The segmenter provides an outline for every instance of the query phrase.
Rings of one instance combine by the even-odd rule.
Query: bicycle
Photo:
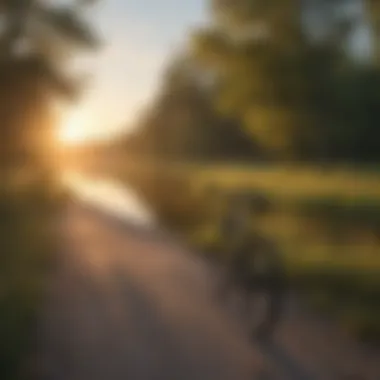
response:
[[[227,203],[227,208],[220,219],[219,232],[222,238],[221,245],[218,250],[217,255],[224,257],[223,274],[218,290],[218,298],[224,303],[231,301],[231,297],[240,298],[241,314],[245,317],[250,335],[255,338],[267,338],[271,336],[281,318],[284,304],[286,283],[284,265],[280,251],[273,241],[264,236],[256,229],[251,226],[252,219],[268,211],[270,206],[264,196],[245,192],[231,195]],[[217,197],[213,196],[213,200],[217,200]]]

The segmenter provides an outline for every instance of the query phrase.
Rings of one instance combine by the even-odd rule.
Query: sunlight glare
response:
[[[66,117],[63,115],[62,120],[59,130],[59,137],[61,141],[65,144],[69,144],[70,145],[75,144],[79,144],[87,140],[87,136],[86,132],[84,128],[84,124],[82,116],[78,111],[69,113]]]

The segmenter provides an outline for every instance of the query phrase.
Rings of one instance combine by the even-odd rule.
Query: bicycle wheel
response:
[[[245,318],[247,321],[249,332],[252,337],[266,338],[271,336],[281,318],[284,306],[286,291],[286,280],[284,264],[279,250],[271,242],[263,239],[258,246],[255,247],[252,253],[252,260],[249,275],[242,278],[242,288],[244,289],[245,301]]]

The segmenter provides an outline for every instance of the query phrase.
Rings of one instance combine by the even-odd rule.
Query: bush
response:
[[[349,202],[339,197],[316,197],[308,199],[303,199],[298,201],[296,206],[300,212],[309,216],[320,218],[333,223],[348,225],[364,225],[368,227],[374,226],[378,226],[380,222],[380,202],[376,199],[358,198]]]
[[[30,185],[17,190],[3,187],[0,196],[0,236],[2,244],[0,263],[0,342],[0,369],[1,379],[17,379],[19,371],[28,352],[32,332],[37,312],[44,293],[46,276],[48,272],[52,261],[55,239],[52,229],[59,201],[49,184],[43,183]]]
[[[137,192],[141,194],[153,211],[158,217],[161,223],[166,226],[175,230],[175,231],[184,233],[189,231],[195,226],[200,223],[204,216],[205,209],[202,206],[202,196],[195,191],[191,178],[176,173],[160,171],[158,172],[155,171],[137,175],[129,173],[127,176],[127,181]]]

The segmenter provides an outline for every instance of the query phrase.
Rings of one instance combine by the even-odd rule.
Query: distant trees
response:
[[[129,152],[152,154],[162,158],[200,160],[207,159],[252,159],[258,156],[257,147],[253,140],[249,138],[236,120],[223,117],[217,113],[212,103],[212,97],[202,72],[197,67],[190,57],[184,55],[176,58],[164,74],[161,88],[155,100],[146,111],[138,124],[138,128],[134,134],[126,139]]]
[[[370,105],[378,102],[377,92],[373,86],[378,81],[379,73],[371,67],[355,64],[346,49],[350,35],[356,27],[358,15],[343,12],[349,1],[315,1],[283,0],[261,1],[239,0],[232,2],[214,0],[212,6],[211,22],[207,28],[198,31],[193,37],[194,54],[203,65],[215,75],[218,89],[214,94],[215,103],[224,114],[233,115],[243,123],[247,132],[278,158],[298,158],[357,159],[373,157],[380,145],[370,144],[367,135],[377,136],[377,112]]]
[[[162,88],[141,121],[141,127],[132,138],[135,148],[139,139],[152,151],[170,157],[244,159],[270,158],[277,160],[342,161],[360,162],[380,161],[379,109],[380,105],[380,68],[378,58],[380,9],[376,1],[324,0],[211,0],[209,24],[191,34],[186,54],[174,61],[163,77]],[[359,57],[351,40],[361,25],[366,25],[371,29],[373,61]]]

